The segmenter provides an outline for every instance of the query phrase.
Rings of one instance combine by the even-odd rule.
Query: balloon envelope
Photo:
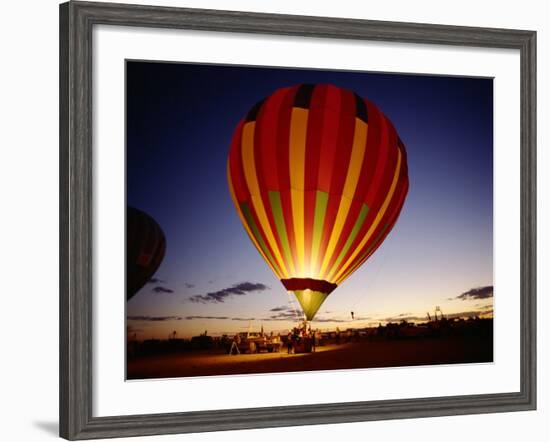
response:
[[[312,319],[328,295],[357,269],[380,245],[394,225],[402,208],[408,189],[408,174],[405,148],[391,122],[373,103],[348,90],[327,84],[312,85],[305,84],[279,89],[255,105],[239,123],[234,133],[228,161],[228,179],[231,196],[244,227],[259,252],[288,291],[296,295],[308,320]]]
[[[166,248],[166,242],[164,233],[158,224],[151,216],[140,210],[128,206],[127,211],[127,247],[126,251],[127,271],[127,300],[134,296],[151,278],[157,270],[161,263],[164,257]]]

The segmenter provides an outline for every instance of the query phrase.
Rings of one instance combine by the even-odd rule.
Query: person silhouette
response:
[[[236,351],[236,354],[240,354],[239,345],[241,341],[240,337],[241,336],[237,333],[234,338],[230,349],[229,354],[232,355],[234,350]]]
[[[287,343],[286,341],[287,349],[287,354],[291,354],[293,349],[293,336],[292,332],[289,332],[287,336]]]

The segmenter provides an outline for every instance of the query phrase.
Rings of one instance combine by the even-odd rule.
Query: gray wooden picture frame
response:
[[[530,31],[465,27],[314,17],[80,2],[60,4],[60,435],[68,440],[287,426],[466,414],[536,409],[536,32]],[[92,138],[92,28],[97,24],[283,35],[496,48],[519,49],[521,69],[521,286],[520,391],[491,394],[292,406],[160,414],[96,417],[92,416],[92,249],[92,173],[93,165]]]

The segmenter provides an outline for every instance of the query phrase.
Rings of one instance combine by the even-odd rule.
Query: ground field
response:
[[[279,353],[272,353],[229,355],[213,350],[159,355],[130,359],[127,366],[127,379],[165,378],[218,375],[262,373],[382,367],[493,362],[493,347],[492,336],[481,337],[471,336],[452,336],[436,338],[424,338],[405,340],[367,340],[336,345],[335,344],[318,347],[316,353],[302,354],[287,354],[285,349]]]

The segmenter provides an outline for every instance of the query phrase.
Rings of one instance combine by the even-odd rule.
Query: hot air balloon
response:
[[[127,211],[127,247],[126,251],[127,269],[127,300],[133,297],[151,278],[157,270],[163,260],[166,248],[166,242],[164,234],[157,222],[150,216],[142,211],[128,206]]]
[[[407,158],[405,148],[390,120],[370,101],[349,90],[326,84],[304,84],[279,89],[252,107],[236,128],[230,149],[227,170],[230,194],[245,229],[256,248],[287,290],[294,293],[303,310],[306,320],[312,320],[326,298],[372,255],[394,226],[403,205],[408,189]]]

